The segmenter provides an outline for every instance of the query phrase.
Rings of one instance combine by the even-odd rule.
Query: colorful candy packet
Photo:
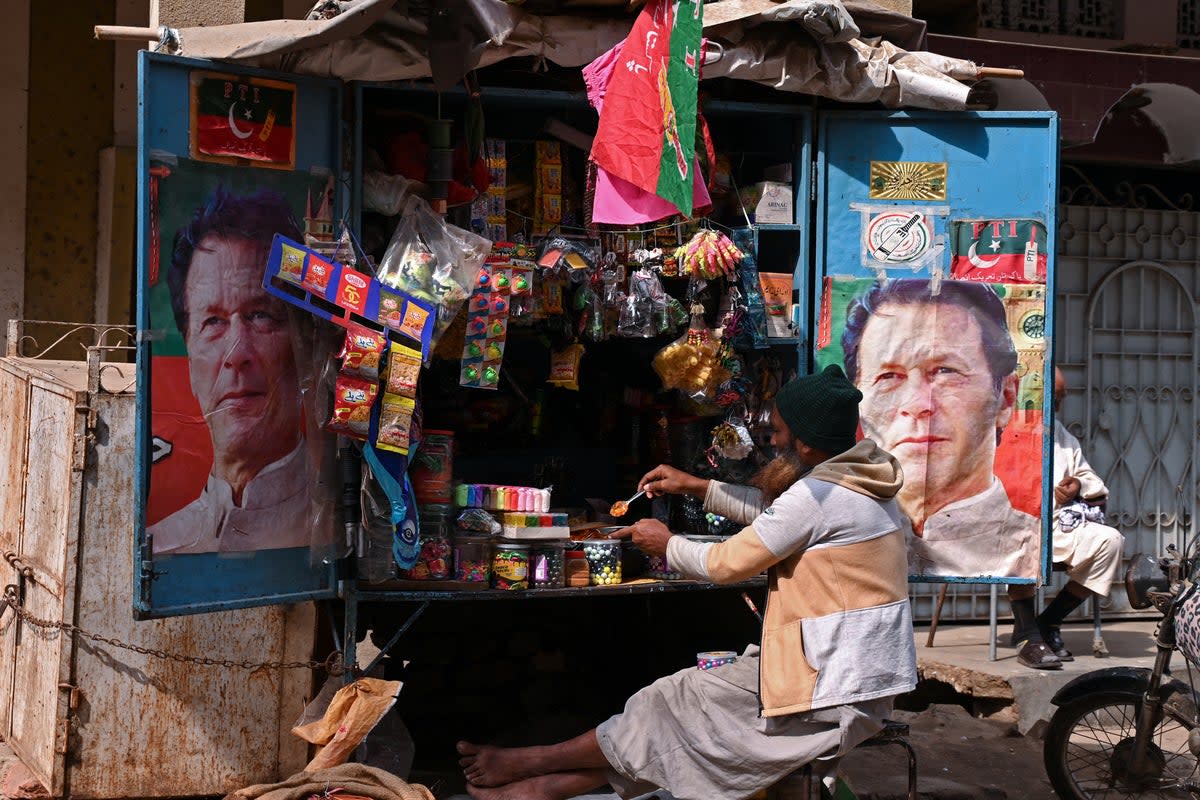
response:
[[[386,335],[359,326],[348,328],[342,350],[338,357],[342,359],[341,374],[361,378],[377,384],[379,378],[380,359],[389,344]]]
[[[370,422],[371,408],[378,392],[378,386],[372,382],[358,377],[338,374],[334,395],[334,406],[331,418],[325,425],[325,430],[334,433],[365,441],[368,437]]]

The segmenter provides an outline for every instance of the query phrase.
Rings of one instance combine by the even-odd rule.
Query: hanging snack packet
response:
[[[366,328],[356,326],[348,329],[343,347],[338,356],[342,360],[341,373],[348,376],[355,376],[376,383],[379,379],[379,370],[381,358],[388,344],[386,336]]]
[[[386,385],[385,393],[410,398],[415,398],[421,365],[421,353],[417,350],[392,343],[387,353]]]
[[[378,431],[375,443],[377,448],[407,455],[411,444],[411,430],[415,405],[415,401],[411,398],[389,394],[385,394],[381,403]]]
[[[300,284],[305,262],[306,252],[282,242],[282,256],[278,276],[295,284]]]
[[[361,378],[339,374],[335,386],[333,414],[324,427],[329,432],[365,441],[368,437],[371,409],[378,391],[377,385],[370,381]]]
[[[585,347],[581,344],[576,343],[551,354],[550,373],[546,383],[578,392],[581,360]]]

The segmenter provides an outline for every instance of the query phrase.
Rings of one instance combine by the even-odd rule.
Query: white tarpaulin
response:
[[[404,0],[328,0],[303,21],[283,20],[177,30],[178,53],[188,56],[243,63],[308,75],[365,81],[381,81],[430,78],[442,89],[455,85],[467,71],[515,57],[530,57],[564,67],[582,67],[623,39],[632,25],[632,14],[597,16],[534,15],[499,0],[448,0],[433,11]],[[977,67],[969,61],[902,49],[892,42],[920,43],[924,37],[924,24],[860,1],[843,3],[838,0],[721,0],[705,5],[705,35],[724,49],[720,60],[705,67],[704,76],[748,80],[785,91],[812,94],[847,102],[879,102],[887,107],[964,109],[969,88],[959,81],[976,79]],[[884,31],[887,38],[864,35],[864,24],[870,32]]]

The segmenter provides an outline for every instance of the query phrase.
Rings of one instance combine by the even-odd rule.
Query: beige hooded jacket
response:
[[[900,513],[894,499],[904,480],[898,461],[867,439],[853,448],[820,464],[763,510],[759,490],[711,482],[705,501],[706,509],[749,525],[723,543],[697,543],[677,536],[671,538],[666,556],[672,565],[688,576],[724,584],[745,580],[769,568],[769,586],[761,646],[760,699],[764,716],[776,716],[900,694],[916,687],[916,668],[911,616],[907,595],[907,560]]]

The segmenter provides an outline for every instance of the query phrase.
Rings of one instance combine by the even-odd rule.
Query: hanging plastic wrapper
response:
[[[581,361],[584,351],[584,345],[574,343],[561,350],[551,354],[548,384],[576,391],[579,391],[579,380]]]
[[[587,270],[595,267],[595,260],[591,248],[582,243],[560,237],[554,237],[544,241],[537,258],[537,266],[547,269],[563,267],[573,270]]]
[[[628,293],[622,304],[618,330],[620,336],[647,338],[665,333],[681,324],[676,312],[683,310],[676,300],[676,309],[671,308],[673,299],[665,291],[655,269],[662,264],[662,252],[656,248],[652,250],[638,250],[633,257],[640,265],[630,277]]]
[[[754,231],[747,229],[738,229],[733,232],[733,241],[739,248],[743,256],[738,267],[738,276],[746,309],[747,319],[746,329],[754,349],[763,349],[768,347],[768,329],[765,300],[761,288],[754,244]]]
[[[747,457],[754,450],[754,442],[743,417],[732,417],[717,425],[712,432],[712,451],[722,458],[738,461]]]
[[[469,296],[480,267],[491,251],[491,242],[475,234],[448,224],[420,197],[410,196],[405,202],[401,218],[378,269],[377,278],[384,284],[436,305],[437,315],[433,336],[434,345],[449,326],[461,305]]]
[[[618,336],[630,338],[649,338],[656,334],[655,313],[657,304],[659,318],[665,326],[666,316],[666,303],[665,294],[656,276],[649,269],[641,268],[634,271],[629,280],[629,288],[620,305],[620,313],[618,325]]]
[[[655,355],[652,365],[662,381],[665,389],[679,389],[692,400],[703,403],[713,399],[722,383],[729,379],[730,373],[722,364],[721,344],[703,320],[703,306],[695,305],[692,309],[692,318],[688,329],[683,336],[665,347]]]

